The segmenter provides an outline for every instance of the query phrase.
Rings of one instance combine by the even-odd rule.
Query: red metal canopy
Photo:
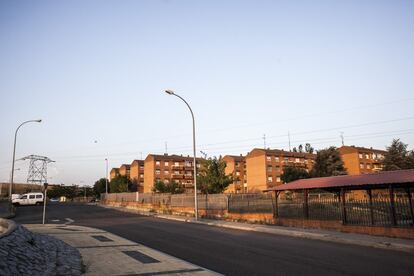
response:
[[[264,191],[280,191],[287,190],[310,189],[323,189],[330,188],[368,186],[375,186],[393,184],[407,184],[411,183],[414,184],[414,169],[409,170],[389,171],[370,174],[355,175],[351,175],[327,177],[314,178],[297,180],[290,183],[284,184]]]

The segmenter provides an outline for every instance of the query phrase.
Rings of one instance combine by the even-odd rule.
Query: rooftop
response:
[[[338,176],[326,177],[303,179],[298,180],[266,190],[267,191],[299,190],[304,189],[316,189],[339,188],[361,188],[364,186],[374,186],[378,187],[393,184],[401,184],[405,185],[410,184],[414,184],[414,169],[409,170],[404,170],[380,172],[371,174],[351,175]]]

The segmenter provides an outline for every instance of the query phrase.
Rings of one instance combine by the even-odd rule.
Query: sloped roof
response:
[[[277,186],[265,191],[279,191],[288,190],[311,189],[338,188],[342,187],[375,186],[393,184],[407,184],[411,183],[414,184],[414,169],[406,170],[390,171],[368,174],[325,177],[305,179],[298,180],[285,184]]]

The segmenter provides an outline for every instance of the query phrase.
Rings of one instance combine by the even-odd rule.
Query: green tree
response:
[[[312,154],[314,152],[314,148],[308,143],[306,143],[305,146],[305,152],[308,153]]]
[[[292,151],[294,152],[305,153],[303,152],[307,153],[311,153],[311,155],[314,151],[314,148],[308,143],[306,143],[304,148],[302,144],[301,144],[296,148],[297,147],[293,147]]]
[[[293,166],[285,166],[282,174],[281,177],[282,182],[287,183],[300,179],[303,179],[311,177],[310,176],[309,172],[306,170],[305,169]]]
[[[76,197],[91,197],[95,196],[95,192],[93,188],[91,187],[85,186],[79,187],[81,186],[76,186]]]
[[[94,192],[97,197],[100,197],[100,194],[106,192],[106,178],[102,178],[95,182],[95,183],[93,187]],[[109,182],[108,184],[108,193],[109,191]]]
[[[329,147],[329,148],[318,151],[316,156],[315,163],[311,171],[311,177],[322,177],[342,175],[346,175],[347,173],[340,155],[339,151],[334,147]]]
[[[234,180],[232,175],[226,175],[225,172],[226,164],[224,160],[220,156],[219,158],[215,157],[204,160],[197,177],[197,183],[202,193],[206,194],[211,193],[209,194],[216,193],[221,193],[225,191],[228,187]]]
[[[410,169],[414,169],[414,150],[408,151],[408,145],[403,143],[398,139],[394,139],[389,147],[387,147],[387,151],[385,154],[383,162],[384,167],[383,170],[388,171],[397,170]]]
[[[185,190],[182,186],[174,180],[170,180],[169,183],[164,183],[163,181],[159,181],[159,180],[154,182],[154,187],[153,185],[152,191],[158,193],[164,193],[179,194],[184,192]]]
[[[131,186],[131,181],[127,176],[123,176],[119,175],[115,177],[110,181],[109,189],[111,193],[118,193],[125,192],[129,191],[129,187]]]

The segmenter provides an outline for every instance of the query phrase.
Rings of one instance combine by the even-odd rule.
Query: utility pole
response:
[[[106,197],[108,194],[108,160],[109,159],[105,158],[106,164],[106,172],[105,179],[106,183],[105,187]]]
[[[44,200],[43,204],[44,202],[43,207],[42,225],[43,224],[45,224],[45,217],[46,209],[47,193],[48,184],[46,181],[44,184],[44,197],[43,202]]]
[[[266,149],[266,136],[264,133],[262,138],[264,142],[264,149]]]
[[[341,131],[340,133],[342,133],[340,135],[342,143],[342,146],[344,146],[344,132]]]
[[[291,142],[290,133],[288,130],[288,139],[289,147],[289,151],[291,151]]]

